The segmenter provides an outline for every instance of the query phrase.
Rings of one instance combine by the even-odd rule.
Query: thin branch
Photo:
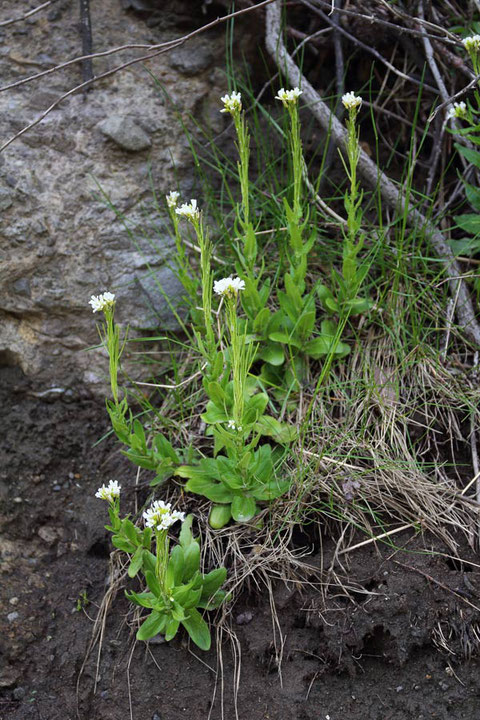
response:
[[[220,24],[230,19],[263,7],[275,0],[264,0],[256,5],[233,12],[217,19],[179,38],[169,41],[154,45],[148,44],[128,44],[88,55],[83,55],[72,59],[47,70],[40,72],[7,85],[0,87],[0,92],[6,91],[63,69],[73,64],[92,59],[104,57],[126,50],[146,50],[150,52],[162,49],[172,49],[179,44],[182,44],[195,36]],[[144,58],[137,58],[140,61]]]
[[[39,12],[52,4],[52,0],[48,0],[48,1],[37,7],[27,12],[20,16],[15,17],[15,18],[0,22],[0,27],[5,27],[14,23],[21,21],[23,21],[28,18]]]
[[[129,46],[133,47],[146,47],[155,51],[133,59],[88,80],[72,88],[61,96],[54,102],[34,120],[5,142],[0,148],[0,153],[16,140],[41,122],[51,112],[70,96],[88,87],[95,82],[110,76],[136,63],[147,61],[174,48],[184,44],[190,38],[212,27],[229,19],[267,5],[275,0],[262,0],[264,1],[254,6],[237,11],[216,20],[176,40],[154,46]],[[83,56],[41,73],[14,84],[0,88],[0,92],[20,84],[27,82],[76,62],[82,61],[86,59],[111,54],[127,47],[123,47],[87,56]]]
[[[340,25],[334,23],[333,19],[329,17],[321,10],[313,5],[307,0],[301,0],[302,3],[330,25],[334,26],[338,32],[342,34],[356,45],[372,55],[389,69],[393,73],[399,77],[427,90],[436,93],[436,89],[426,83],[420,79],[418,79],[399,70],[374,48],[364,43],[349,33]]]

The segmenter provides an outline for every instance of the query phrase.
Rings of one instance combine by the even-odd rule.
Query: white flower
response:
[[[115,301],[115,294],[108,292],[106,292],[98,296],[92,295],[88,303],[92,306],[93,312],[102,311],[108,308],[113,306]]]
[[[303,92],[297,87],[290,90],[286,90],[283,88],[280,89],[275,99],[281,100],[285,107],[291,104],[296,103],[297,99]]]
[[[457,118],[462,119],[466,118],[467,112],[467,108],[466,103],[462,101],[458,103],[453,103],[449,108],[446,114],[446,119],[448,120],[453,118]]]
[[[171,191],[170,193],[166,195],[166,201],[169,208],[176,208],[178,199],[180,195],[181,194],[177,191]]]
[[[231,95],[226,95],[220,98],[224,104],[224,108],[219,111],[223,113],[227,112],[233,114],[242,110],[241,94],[238,92],[232,92]]]
[[[183,204],[180,208],[176,208],[175,212],[179,215],[185,217],[190,220],[193,221],[200,217],[200,212],[197,206],[197,201],[193,198],[189,204]]]
[[[229,419],[227,425],[228,429],[237,430],[235,431],[241,432],[243,429],[243,427],[239,425],[238,427],[233,419]]]
[[[245,290],[245,282],[238,277],[233,278],[230,276],[214,282],[214,285],[213,289],[216,294],[224,296],[226,295],[237,294],[241,290]]]
[[[349,92],[342,96],[342,102],[344,106],[347,110],[351,110],[356,109],[360,107],[362,103],[362,99],[360,96],[356,96],[353,92]]]
[[[470,36],[462,40],[463,45],[469,53],[474,52],[480,52],[480,35],[473,35],[475,36]]]
[[[161,501],[154,501],[150,507],[143,514],[146,526],[151,527],[158,531],[162,531],[166,530],[177,521],[184,521],[186,515],[182,512],[176,511],[171,511],[171,503],[166,503],[160,500]]]
[[[113,502],[115,498],[119,497],[120,493],[121,487],[117,481],[110,480],[107,486],[103,485],[99,488],[95,494],[95,497],[106,500],[110,502]]]

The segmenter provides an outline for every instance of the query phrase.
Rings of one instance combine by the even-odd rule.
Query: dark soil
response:
[[[108,429],[103,404],[87,397],[37,398],[36,388],[12,368],[0,368],[0,402],[3,409],[0,492],[2,499],[0,554],[2,578],[0,604],[1,659],[0,680],[0,719],[109,720],[128,718],[160,720],[222,718],[221,687],[214,693],[218,657],[215,650],[205,654],[189,647],[183,634],[170,644],[137,644],[125,619],[129,607],[120,588],[108,614],[98,667],[99,679],[95,689],[98,644],[90,655],[80,676],[92,632],[93,622],[107,586],[110,548],[105,529],[105,505],[94,497],[95,488],[111,478],[119,479],[125,488],[134,484],[134,471],[108,440],[91,448]],[[447,552],[437,541],[413,539],[407,534],[396,539],[406,549],[367,546],[350,554],[347,585],[350,597],[337,585],[330,588],[325,605],[318,589],[279,584],[275,589],[278,617],[283,639],[274,634],[268,597],[257,592],[243,596],[232,610],[232,625],[240,642],[241,670],[238,698],[239,719],[358,720],[479,718],[480,706],[480,680],[477,656],[480,634],[480,613],[471,605],[480,604],[480,568],[439,556],[419,552],[424,548]],[[226,640],[222,645],[225,682],[223,697],[224,718],[235,718],[232,646]],[[460,554],[473,562],[478,561],[465,546]],[[324,541],[324,559],[332,553],[332,543]],[[320,562],[319,554],[308,556],[313,567]]]

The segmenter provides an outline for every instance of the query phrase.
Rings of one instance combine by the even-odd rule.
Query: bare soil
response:
[[[0,720],[43,719],[115,720],[126,718],[161,720],[222,718],[235,718],[232,644],[225,640],[221,646],[224,675],[223,699],[219,681],[214,695],[219,659],[217,649],[201,654],[181,635],[171,643],[137,644],[126,617],[129,609],[121,587],[110,607],[100,649],[97,643],[84,664],[97,611],[107,589],[110,547],[105,525],[104,504],[93,497],[97,486],[111,478],[119,479],[133,499],[134,471],[108,440],[93,449],[92,445],[108,430],[104,407],[85,393],[37,398],[35,388],[16,368],[0,368],[0,403],[2,408],[0,549],[1,565],[0,617],[1,657],[0,680]],[[436,540],[406,534],[397,538],[395,547],[369,545],[344,558],[343,588],[332,584],[324,604],[319,586],[303,587],[278,583],[274,591],[279,627],[274,628],[267,594],[252,588],[231,608],[232,626],[239,639],[241,666],[237,708],[240,720],[286,719],[313,720],[478,719],[480,708],[480,677],[478,673],[480,568],[439,555],[450,552]],[[313,567],[331,558],[335,542],[326,536],[308,558]],[[479,560],[464,546],[460,555],[474,563]],[[299,547],[308,536],[299,528]]]

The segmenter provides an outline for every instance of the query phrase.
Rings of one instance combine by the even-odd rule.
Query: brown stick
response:
[[[341,147],[346,147],[347,135],[344,127],[330,111],[317,92],[302,74],[294,61],[287,51],[282,38],[281,23],[281,3],[277,0],[266,8],[266,44],[267,50],[277,64],[280,71],[287,75],[292,85],[302,87],[302,97],[315,117],[326,132],[331,134],[333,141]],[[417,210],[408,207],[408,221],[411,226],[423,227],[431,242],[437,256],[445,261],[445,268],[452,296],[458,298],[456,309],[457,320],[467,336],[476,346],[480,346],[480,327],[477,321],[465,281],[461,277],[461,270],[449,245],[441,232]],[[407,210],[405,197],[364,151],[360,150],[358,169],[364,179],[374,188],[378,186],[385,202],[394,210],[401,213]]]

